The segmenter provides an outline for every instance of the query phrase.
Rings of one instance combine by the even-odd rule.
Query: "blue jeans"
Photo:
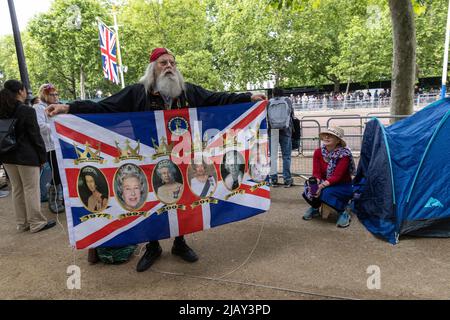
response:
[[[351,183],[345,183],[343,184],[338,184],[327,187],[323,189],[319,197],[320,198],[314,198],[311,200],[307,198],[305,193],[306,191],[302,194],[304,199],[314,208],[319,208],[322,203],[324,203],[333,208],[339,213],[344,212],[349,202],[353,197],[353,189]],[[305,186],[306,189],[306,183]]]
[[[283,168],[283,175],[284,183],[286,184],[292,181],[291,170],[290,171],[291,165],[292,142],[290,131],[286,130],[279,130],[279,143],[281,147],[282,154]],[[279,177],[275,174],[270,177],[273,182],[277,182]]]
[[[48,189],[47,185],[49,185],[51,181],[52,177],[52,171],[49,162],[46,162],[40,171],[40,194],[41,202],[45,202],[48,201]]]

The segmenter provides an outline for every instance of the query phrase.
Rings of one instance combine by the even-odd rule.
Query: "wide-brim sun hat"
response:
[[[345,136],[344,130],[340,127],[329,127],[324,131],[320,132],[319,136],[321,140],[323,135],[324,134],[328,134],[332,135],[336,137],[340,140],[341,145],[345,148],[347,144],[345,140],[344,139],[344,134]]]

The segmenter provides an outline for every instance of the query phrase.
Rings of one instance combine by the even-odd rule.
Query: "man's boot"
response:
[[[155,261],[160,257],[162,252],[162,248],[160,246],[158,241],[150,241],[146,246],[146,250],[144,254],[139,261],[136,268],[137,272],[142,272],[150,268]]]
[[[99,260],[98,253],[97,255],[97,250],[94,248],[90,248],[92,249],[88,249],[88,261],[90,264],[94,264],[98,262]]]
[[[172,249],[172,254],[179,256],[184,260],[188,262],[194,262],[198,260],[198,257],[194,251],[187,245],[183,236],[181,236],[175,238]]]

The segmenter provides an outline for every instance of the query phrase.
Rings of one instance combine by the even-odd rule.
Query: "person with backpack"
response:
[[[283,166],[283,175],[284,187],[287,188],[293,186],[293,179],[291,173],[292,132],[293,126],[293,114],[294,116],[292,101],[287,97],[283,97],[283,91],[279,88],[273,88],[273,97],[269,100],[269,104],[267,108],[268,112],[267,116],[268,118],[270,145],[271,162],[270,181],[272,186],[277,187],[282,185],[278,183],[278,142],[281,147]]]
[[[21,82],[16,80],[9,80],[4,83],[4,87],[0,92],[0,160],[3,164],[9,176],[12,188],[13,207],[16,218],[17,231],[29,231],[33,233],[49,229],[57,224],[54,220],[49,221],[41,212],[39,191],[39,182],[40,166],[46,162],[46,152],[44,143],[41,136],[36,118],[36,113],[34,109],[24,104],[27,96],[27,90]]]

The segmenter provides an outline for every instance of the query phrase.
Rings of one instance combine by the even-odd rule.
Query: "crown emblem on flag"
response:
[[[242,145],[242,143],[238,142],[238,137],[236,133],[236,135],[232,135],[226,134],[223,145],[224,145],[224,148],[232,148],[241,147]]]
[[[202,159],[206,156],[208,143],[208,139],[206,133],[205,135],[205,139],[203,140],[201,139],[199,134],[197,132],[194,137],[191,141],[191,149],[190,151],[186,151],[185,154],[186,155],[194,154],[194,158],[197,159]]]
[[[180,136],[187,132],[188,132],[189,126],[187,120],[181,117],[176,117],[169,120],[168,124],[168,128],[172,134]]]
[[[249,129],[250,137],[249,139],[250,143],[255,143],[266,142],[267,138],[267,136],[266,134],[261,132],[260,128],[258,125],[257,129],[251,128]]]
[[[85,142],[85,151],[80,151],[75,143],[73,143],[74,147],[75,150],[78,158],[74,161],[75,165],[78,165],[79,163],[90,162],[103,163],[106,161],[100,156],[101,154],[101,145],[102,144],[98,143],[97,148],[97,150],[93,151],[89,142]]]
[[[161,143],[160,145],[157,145],[156,141],[152,137],[152,142],[156,152],[155,153],[152,157],[153,161],[154,160],[158,158],[166,156],[170,156],[173,148],[174,148],[174,142],[172,142],[169,144],[166,143],[166,139],[167,138],[163,137],[160,139]]]
[[[139,154],[140,152],[140,143],[139,139],[137,142],[137,146],[135,148],[131,147],[130,142],[127,138],[125,141],[125,148],[121,148],[118,141],[115,141],[116,146],[119,153],[119,156],[115,158],[114,162],[117,163],[124,160],[134,159],[139,160],[141,161],[144,157]]]
[[[192,141],[192,149],[191,147],[192,153],[200,153],[206,150],[208,143],[208,138],[206,134],[204,140],[201,139],[199,134],[197,133],[196,133],[194,138]]]

